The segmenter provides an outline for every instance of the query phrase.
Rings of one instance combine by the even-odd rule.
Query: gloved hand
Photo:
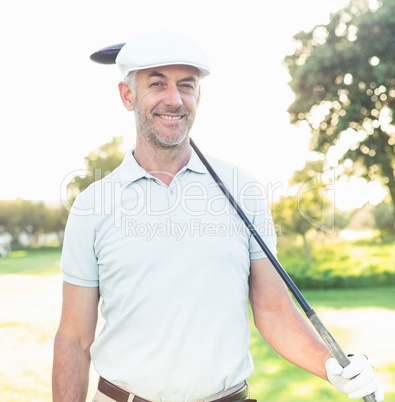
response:
[[[381,402],[384,401],[384,393],[379,389],[373,366],[372,368],[367,359],[364,355],[357,355],[353,356],[349,356],[350,364],[344,368],[333,358],[328,359],[325,365],[328,381],[339,391],[348,394],[350,399],[355,399],[362,398],[367,395],[374,393],[377,402]]]

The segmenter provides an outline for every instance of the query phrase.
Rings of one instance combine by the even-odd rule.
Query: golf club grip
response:
[[[327,329],[314,311],[315,310],[311,310],[311,312],[307,313],[307,316],[314,327],[317,331],[332,354],[339,363],[344,367],[348,366],[350,363],[350,361],[344,352],[338,344],[331,334]],[[375,402],[376,400],[373,393],[363,397],[363,401]]]
[[[190,144],[202,162],[205,166],[237,213],[268,258],[287,286],[321,337],[328,348],[339,363],[344,367],[349,365],[350,361],[330,333],[323,324],[316,314],[277,259],[272,253],[242,210],[215,171],[202,153],[190,137]],[[373,394],[364,397],[363,400],[370,402],[375,402],[376,400]]]
[[[348,366],[350,363],[350,361],[344,352],[338,344],[331,334],[327,329],[314,311],[315,310],[310,310],[312,311],[306,314],[312,324],[319,334],[329,349],[332,354],[339,363],[344,367]]]

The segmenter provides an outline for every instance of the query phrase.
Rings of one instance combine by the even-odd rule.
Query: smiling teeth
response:
[[[164,115],[160,115],[160,117],[165,119],[172,120],[177,120],[181,119],[181,116],[174,116]]]

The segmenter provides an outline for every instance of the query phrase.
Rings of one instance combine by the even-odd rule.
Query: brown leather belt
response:
[[[98,386],[98,390],[105,395],[110,398],[117,402],[128,402],[129,397],[130,393],[118,387],[106,380],[101,377],[100,376]],[[247,384],[246,386],[232,394],[219,399],[212,402],[225,402],[248,401],[254,401],[256,400],[244,399],[248,397],[249,389]],[[150,402],[146,400],[135,395],[132,402]]]

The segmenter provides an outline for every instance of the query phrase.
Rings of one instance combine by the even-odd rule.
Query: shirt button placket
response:
[[[176,190],[174,185],[170,185],[169,189],[168,190],[169,209],[172,212],[175,206],[176,198]]]

